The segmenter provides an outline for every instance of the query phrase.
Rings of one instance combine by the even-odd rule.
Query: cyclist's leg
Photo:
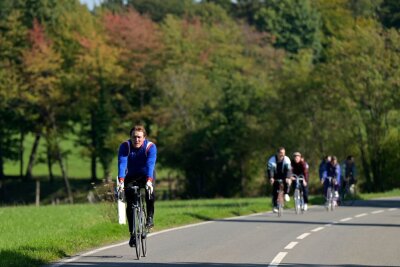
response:
[[[308,204],[308,186],[304,186],[304,184],[301,184],[302,188],[303,194],[304,203],[307,204]]]
[[[329,180],[327,179],[325,179],[323,185],[323,195],[326,200],[327,197],[327,190],[329,186]]]
[[[132,208],[134,199],[134,193],[130,188],[134,183],[131,179],[127,178],[126,178],[124,183],[126,202],[127,202],[126,209],[126,214],[128,222],[129,228],[129,232],[132,233],[133,231],[133,212]]]
[[[273,203],[273,207],[277,207],[277,202],[279,187],[279,182],[275,181],[274,181],[273,185],[272,194]]]

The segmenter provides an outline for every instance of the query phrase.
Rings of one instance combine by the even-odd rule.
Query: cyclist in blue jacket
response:
[[[119,148],[118,157],[118,174],[119,182],[124,184],[124,188],[128,189],[132,184],[137,183],[141,187],[147,187],[146,194],[147,219],[146,226],[149,228],[153,227],[154,207],[155,198],[154,187],[153,185],[156,177],[155,172],[155,168],[157,153],[156,145],[148,140],[145,128],[143,126],[137,125],[130,130],[130,139],[122,143]],[[132,210],[133,194],[129,190],[125,190],[125,194],[127,203],[126,213],[128,218],[129,230],[131,237],[129,243],[130,246],[134,246],[135,239],[132,235],[133,229],[133,218]]]
[[[326,169],[323,173],[322,184],[323,182],[324,188],[324,196],[326,196],[327,190],[329,186],[329,181],[325,178],[329,177],[332,177],[333,185],[335,193],[335,198],[339,197],[338,191],[340,183],[341,177],[341,175],[340,164],[338,164],[336,156],[332,156],[331,160],[327,165]]]

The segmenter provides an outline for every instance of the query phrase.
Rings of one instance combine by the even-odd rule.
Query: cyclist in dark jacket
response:
[[[322,183],[323,176],[323,173],[326,171],[327,165],[331,160],[331,156],[329,155],[325,155],[327,156],[324,156],[319,166],[319,177]]]
[[[294,174],[298,176],[302,175],[304,178],[303,182],[300,186],[302,187],[304,203],[304,210],[308,210],[308,179],[309,181],[308,167],[307,163],[301,158],[301,154],[300,152],[296,152],[293,154],[293,158],[291,162],[292,170],[292,174]],[[294,188],[296,188],[297,184],[296,185],[296,180],[293,176],[292,180],[293,179]]]
[[[129,243],[130,247],[134,245],[135,239],[132,234],[133,230],[133,213],[132,209],[133,195],[128,189],[133,184],[137,184],[142,188],[147,187],[146,196],[147,218],[146,226],[150,228],[155,224],[153,222],[155,197],[153,184],[155,180],[155,168],[157,153],[157,149],[155,144],[146,139],[147,134],[145,128],[141,125],[133,127],[130,131],[130,139],[122,143],[119,148],[118,157],[118,172],[119,182],[124,184],[126,200],[127,202],[126,212],[131,236]]]

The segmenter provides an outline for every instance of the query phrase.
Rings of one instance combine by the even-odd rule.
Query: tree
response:
[[[274,35],[276,39],[275,47],[282,48],[292,53],[297,53],[299,50],[308,48],[313,50],[315,55],[318,57],[321,48],[319,28],[320,24],[320,17],[317,11],[311,1],[279,0],[267,0],[259,11],[255,13],[255,24],[260,31],[266,31]]]
[[[63,120],[60,119],[65,112],[66,99],[63,93],[61,85],[61,78],[62,74],[61,69],[62,63],[62,59],[60,54],[54,51],[51,40],[46,37],[44,29],[36,20],[32,28],[29,32],[30,49],[24,52],[23,58],[24,72],[26,78],[27,90],[22,93],[28,104],[28,111],[34,115],[37,133],[39,137],[43,132],[47,140],[48,150],[54,151],[60,166],[63,179],[65,183],[70,203],[74,203],[71,190],[63,161],[61,149],[59,145],[59,138],[62,133],[62,126]],[[31,171],[32,166],[28,166],[27,174],[28,178],[32,175]]]
[[[168,15],[174,15],[180,17],[182,17],[188,9],[189,10],[194,4],[194,0],[166,0],[168,1],[162,0],[128,0],[128,5],[132,7],[139,12],[144,15],[148,15],[156,22],[160,22]]]
[[[395,0],[383,0],[379,10],[378,13],[380,19],[383,25],[388,28],[393,27],[399,30],[400,26],[400,2]]]
[[[392,128],[397,126],[392,116],[393,112],[398,112],[399,84],[399,68],[395,67],[400,63],[400,58],[398,54],[399,44],[399,33],[394,30],[383,30],[377,26],[363,27],[348,30],[348,38],[342,41],[336,40],[333,44],[330,53],[332,60],[326,67],[327,90],[343,100],[339,103],[344,104],[347,116],[351,118],[347,130],[353,134],[353,140],[357,140],[362,160],[363,168],[366,179],[366,186],[369,191],[374,189],[380,191],[386,189],[385,182],[388,177],[382,176],[386,161],[386,156],[383,151],[382,144]]]
[[[93,181],[97,181],[96,165],[98,159],[103,167],[105,179],[110,180],[110,168],[116,144],[113,138],[114,131],[113,126],[117,118],[114,117],[113,100],[113,91],[117,86],[119,78],[122,74],[122,70],[118,63],[118,49],[112,47],[106,43],[105,35],[100,24],[96,22],[92,24],[93,28],[84,35],[78,35],[78,39],[81,47],[75,63],[74,74],[74,80],[77,90],[74,92],[78,98],[78,102],[81,107],[80,119],[82,128],[79,143],[85,147],[91,159],[91,172]]]
[[[15,160],[19,157],[22,171],[22,151],[23,137],[29,127],[29,115],[25,113],[21,106],[21,101],[19,98],[20,91],[23,87],[22,72],[23,68],[21,67],[22,55],[23,51],[26,47],[26,28],[21,22],[21,13],[16,10],[10,10],[4,14],[4,18],[0,20],[0,53],[1,57],[0,62],[1,69],[0,80],[1,91],[0,110],[2,125],[9,125],[0,129],[0,145],[1,149],[0,156],[0,176],[4,177],[3,165],[6,159]],[[15,137],[20,133],[20,139]]]

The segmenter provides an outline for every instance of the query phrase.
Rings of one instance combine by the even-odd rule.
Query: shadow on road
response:
[[[388,199],[368,200],[356,200],[352,202],[351,206],[356,207],[373,207],[392,208],[399,208],[400,206],[400,198],[396,199]]]
[[[71,263],[63,266],[99,266],[116,267],[141,266],[166,267],[198,267],[202,266],[209,267],[251,267],[268,266],[265,264],[259,264],[227,263],[206,263],[208,262],[198,263],[183,262],[175,263],[147,263],[142,261],[132,260],[132,262],[85,262],[77,262]],[[292,267],[354,267],[376,267],[382,265],[367,265],[345,264],[334,265],[330,264],[329,265],[319,264],[306,264],[295,263],[291,264],[279,264],[279,266]],[[400,265],[395,265],[385,267],[399,267]]]

